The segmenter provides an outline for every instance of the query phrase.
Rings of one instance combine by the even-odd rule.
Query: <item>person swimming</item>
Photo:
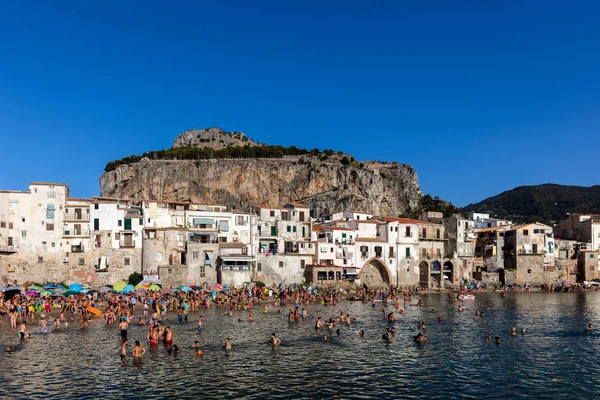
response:
[[[276,333],[272,333],[271,338],[271,344],[274,346],[281,344],[281,340],[274,334]]]
[[[516,328],[514,327],[512,327],[511,330],[511,334],[512,336],[516,336],[517,334]]]
[[[414,338],[415,342],[418,344],[422,344],[427,342],[427,340],[425,336],[421,333],[418,333]]]
[[[495,339],[495,344],[498,345],[501,343],[500,337],[496,336]]]
[[[488,335],[485,340],[486,342],[490,342],[492,339],[491,335]]]
[[[360,337],[364,337],[364,332],[361,328],[361,330],[359,330],[359,335]]]

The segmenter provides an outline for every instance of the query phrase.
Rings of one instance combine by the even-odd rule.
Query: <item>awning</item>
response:
[[[196,224],[213,225],[214,223],[214,219],[210,218],[193,218],[193,223]]]

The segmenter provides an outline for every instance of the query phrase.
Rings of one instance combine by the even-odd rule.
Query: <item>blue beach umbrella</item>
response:
[[[179,286],[179,290],[184,291],[192,291],[193,289],[191,287],[187,286]]]
[[[124,294],[131,293],[133,290],[134,292],[134,286],[130,284],[128,284],[122,289],[122,293],[126,293]]]
[[[82,290],[82,285],[80,284],[73,284],[69,286],[69,290],[71,291],[78,292]]]

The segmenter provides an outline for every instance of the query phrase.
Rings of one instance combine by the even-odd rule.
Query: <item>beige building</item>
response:
[[[600,250],[600,215],[586,214],[570,214],[566,220],[555,226],[553,230],[556,237],[562,239],[573,240],[590,244],[585,249],[592,250]]]

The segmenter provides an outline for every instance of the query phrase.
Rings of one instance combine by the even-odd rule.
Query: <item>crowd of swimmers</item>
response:
[[[130,323],[147,327],[146,341],[149,348],[164,345],[169,354],[177,354],[183,351],[175,342],[175,334],[167,318],[167,313],[175,315],[178,323],[188,322],[190,313],[197,313],[214,305],[228,308],[227,315],[231,317],[234,312],[246,312],[248,322],[254,321],[253,307],[262,306],[263,313],[268,313],[275,306],[278,314],[289,304],[294,306],[288,309],[287,318],[290,323],[313,317],[305,306],[316,304],[336,306],[342,298],[342,292],[333,288],[320,293],[299,286],[280,290],[263,290],[257,287],[249,290],[231,290],[211,295],[208,291],[177,291],[165,293],[146,290],[130,294],[98,293],[65,297],[33,297],[18,295],[7,301],[0,293],[0,326],[4,324],[4,315],[8,315],[10,328],[16,330],[22,342],[29,338],[28,322],[39,325],[40,333],[46,334],[54,330],[69,330],[69,324],[79,320],[79,329],[86,330],[91,322],[103,320],[105,326],[117,325],[120,339],[119,354],[124,361],[128,354],[129,339],[128,334]],[[388,323],[381,336],[384,342],[391,343],[397,332],[396,323],[408,305],[424,306],[420,298],[413,305],[413,296],[419,292],[417,287],[402,290],[395,288],[384,290],[361,289],[355,299],[376,307],[379,302],[384,306],[394,306],[396,312],[382,309],[382,319]],[[358,321],[350,315],[342,312],[336,317],[324,319],[320,317],[315,318],[315,329],[324,341],[333,335],[340,336],[340,325],[349,327]],[[424,332],[428,329],[424,320],[416,323],[418,333],[412,338],[419,346],[428,342]],[[139,340],[135,340],[131,353],[134,360],[140,362],[147,350]],[[461,293],[449,293],[450,298],[458,304],[458,312],[465,312]],[[188,346],[199,357],[204,356],[203,345],[196,341]],[[203,318],[201,314],[196,321],[197,333],[204,331]],[[501,337],[488,335],[483,341],[501,344]],[[232,350],[231,338],[227,337],[223,341],[223,349],[227,352]],[[269,342],[276,347],[283,342],[272,332]],[[517,327],[511,327],[510,336],[518,336]],[[586,334],[591,333],[594,328],[590,323],[585,330]],[[475,316],[485,317],[484,311],[476,310]],[[103,317],[97,317],[93,310],[102,310]],[[50,322],[50,314],[53,310],[58,316]],[[361,329],[357,332],[361,337],[365,336],[365,331]],[[14,346],[7,346],[5,351],[12,352]],[[444,322],[443,316],[438,315],[437,322]],[[526,329],[521,327],[520,334],[525,335]],[[436,309],[431,309],[431,313],[436,313]],[[136,316],[136,311],[142,314]]]

